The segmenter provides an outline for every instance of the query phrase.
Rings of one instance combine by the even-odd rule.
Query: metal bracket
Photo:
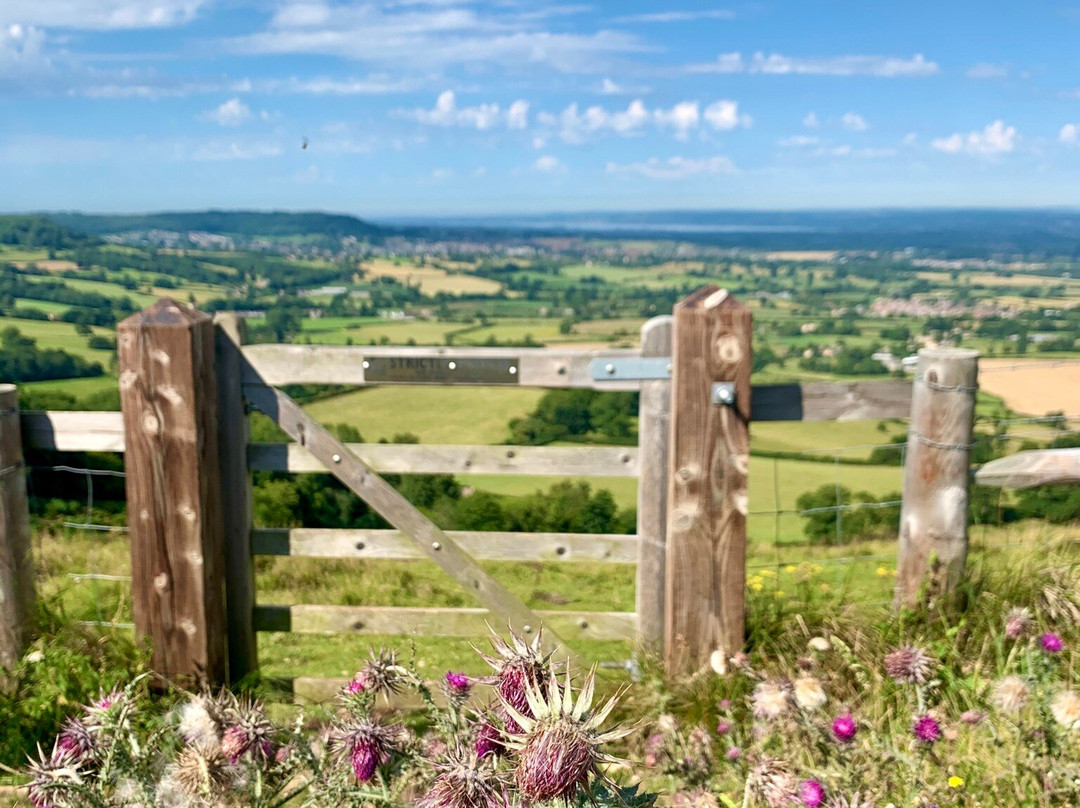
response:
[[[736,399],[735,383],[731,382],[714,382],[711,389],[711,400],[712,404],[720,406],[734,406]]]
[[[632,357],[628,358],[593,359],[589,364],[588,368],[591,379],[595,381],[656,380],[665,380],[671,378],[671,359],[667,357]]]

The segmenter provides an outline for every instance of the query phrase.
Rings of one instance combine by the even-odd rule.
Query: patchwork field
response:
[[[497,293],[502,287],[497,281],[457,272],[451,273],[443,269],[431,266],[421,266],[407,262],[400,262],[384,259],[374,259],[363,264],[362,269],[367,277],[390,277],[404,284],[418,285],[424,294],[433,295],[441,293],[453,295],[487,295]]]
[[[1003,359],[981,359],[979,384],[981,389],[1003,399],[1006,405],[1017,412],[1040,416],[1052,412],[1063,412],[1070,415],[1077,414],[1080,409],[1080,361],[1072,360],[1054,361],[1050,359]]]

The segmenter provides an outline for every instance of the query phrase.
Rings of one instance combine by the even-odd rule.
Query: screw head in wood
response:
[[[336,463],[340,463],[342,458],[339,454],[334,454],[332,457],[333,462]]]
[[[605,372],[609,375],[614,375],[616,371],[615,365],[609,363],[605,367]]]
[[[365,370],[370,368],[370,364],[368,360],[364,360],[362,363],[362,366]]]
[[[456,368],[456,362],[452,361],[451,360],[448,364],[448,368],[451,370],[455,370]]]
[[[527,634],[531,634],[532,632],[532,626],[527,624],[523,626],[523,632]]]
[[[517,372],[517,367],[512,365],[509,367],[509,371],[510,375],[515,375]]]
[[[433,550],[438,551],[441,549],[441,543],[437,541],[433,541],[431,546]]]

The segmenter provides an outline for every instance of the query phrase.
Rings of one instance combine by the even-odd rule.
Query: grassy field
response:
[[[18,384],[20,389],[43,391],[55,391],[69,394],[77,398],[99,393],[108,390],[117,390],[118,383],[115,376],[106,375],[98,377],[94,377],[22,383]]]
[[[367,277],[391,277],[403,284],[418,285],[424,294],[433,295],[440,293],[455,295],[488,295],[497,293],[501,288],[501,284],[492,280],[459,272],[452,272],[429,265],[421,266],[407,261],[383,259],[373,259],[362,264],[361,268]]]
[[[386,386],[363,389],[312,404],[306,408],[313,416],[326,423],[346,423],[357,427],[369,443],[392,438],[395,433],[413,432],[425,443],[474,444],[499,444],[509,437],[507,425],[510,419],[528,414],[536,405],[544,391],[528,388],[410,387]]]
[[[3,327],[16,327],[23,336],[36,339],[39,349],[62,349],[72,354],[93,361],[101,362],[104,367],[108,368],[113,352],[108,350],[95,350],[87,347],[87,338],[79,335],[75,332],[75,326],[71,323],[24,319],[5,317],[0,322]],[[112,337],[115,333],[110,329],[95,327],[92,330],[94,335]]]

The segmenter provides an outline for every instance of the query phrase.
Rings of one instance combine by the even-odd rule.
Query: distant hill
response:
[[[157,230],[175,232],[205,232],[244,239],[265,238],[276,239],[312,237],[338,240],[350,236],[360,240],[376,240],[387,233],[383,228],[352,216],[320,212],[250,211],[207,210],[194,212],[167,212],[128,215],[67,213],[48,213],[48,218],[61,225],[100,236],[114,234]]]
[[[0,244],[28,248],[38,248],[61,249],[84,246],[96,240],[40,215],[0,215]]]

